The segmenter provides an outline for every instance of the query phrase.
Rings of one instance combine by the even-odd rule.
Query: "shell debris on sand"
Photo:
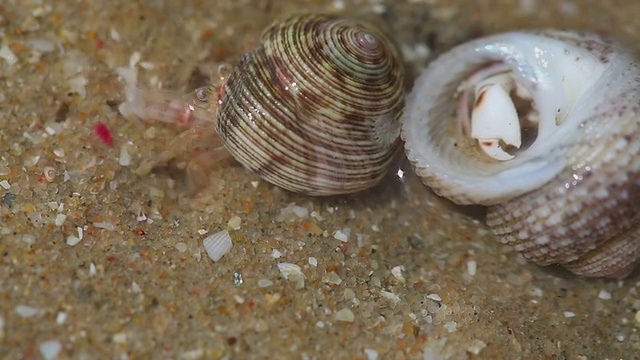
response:
[[[45,341],[39,345],[39,349],[40,353],[45,360],[53,360],[57,358],[60,353],[62,349],[62,345],[59,341],[55,340],[49,340]]]
[[[214,262],[218,262],[223,256],[230,252],[233,246],[232,240],[228,230],[224,230],[213,234],[207,237],[203,240],[203,245],[208,255]]]
[[[301,267],[296,264],[290,263],[278,263],[277,265],[283,277],[287,280],[293,283],[296,289],[300,289],[304,288],[304,281],[305,277],[302,271]]]

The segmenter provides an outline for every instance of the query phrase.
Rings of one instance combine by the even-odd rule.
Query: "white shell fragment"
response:
[[[231,236],[227,230],[224,230],[213,234],[207,237],[203,241],[203,245],[208,256],[215,262],[219,261],[223,256],[230,252],[233,246]]]
[[[42,311],[39,308],[25,305],[17,305],[15,309],[19,316],[25,318],[29,318],[34,316],[40,313]]]
[[[335,320],[345,322],[351,323],[355,321],[355,316],[353,312],[349,309],[348,308],[344,308],[336,312],[334,316]]]
[[[287,280],[293,283],[295,288],[298,289],[304,288],[304,279],[305,277],[302,271],[301,267],[296,264],[290,263],[278,263],[277,265],[283,277]]]
[[[59,341],[55,340],[49,340],[45,341],[39,345],[39,349],[40,353],[45,360],[53,360],[57,358],[59,354],[62,349],[62,345]]]

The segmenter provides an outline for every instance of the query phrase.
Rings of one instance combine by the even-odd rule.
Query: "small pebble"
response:
[[[29,318],[34,316],[39,313],[40,309],[39,309],[35,307],[23,305],[18,305],[15,309],[19,316],[20,316],[24,318]]]
[[[269,286],[273,285],[273,281],[272,281],[268,279],[262,279],[258,280],[258,286],[261,288],[269,287]]]
[[[529,288],[529,294],[532,296],[538,297],[542,297],[544,294],[544,290],[538,287],[533,286]]]
[[[2,180],[1,182],[0,180],[0,186],[6,190],[9,190],[11,187],[10,183],[6,180]]]
[[[58,214],[56,215],[55,224],[57,226],[62,226],[64,223],[67,217],[65,214]]]
[[[238,230],[241,228],[241,224],[242,222],[241,218],[237,216],[233,216],[228,222],[228,224],[227,224],[229,228],[234,230]]]
[[[340,285],[342,283],[342,279],[336,273],[332,271],[323,276],[322,281],[325,283],[336,285]]]
[[[405,279],[402,273],[404,270],[405,269],[404,266],[396,266],[391,269],[391,274],[398,280],[403,283],[405,282]]]
[[[40,353],[45,360],[52,360],[57,358],[62,348],[62,346],[60,342],[56,340],[50,340],[44,342],[39,345],[39,349]]]
[[[566,311],[563,313],[565,318],[571,318],[576,316],[576,314],[572,312],[568,311]]]
[[[202,348],[199,348],[191,350],[184,352],[182,352],[179,357],[179,359],[184,360],[197,360],[204,359],[205,357],[205,352]]]
[[[467,348],[468,352],[474,355],[479,355],[482,350],[487,346],[483,341],[476,339],[475,338]]]
[[[81,240],[81,239],[75,236],[70,236],[66,238],[65,239],[65,243],[70,246],[74,246],[78,244]]]
[[[234,272],[233,275],[233,282],[235,286],[239,286],[243,284],[244,281],[243,280],[242,274],[237,272]]]
[[[127,339],[127,337],[126,333],[121,332],[119,333],[114,334],[113,338],[113,342],[115,343],[122,344],[126,343]]]
[[[9,65],[11,65],[15,64],[18,60],[17,56],[13,53],[11,49],[5,44],[0,47],[0,58],[4,59]]]
[[[34,244],[36,240],[35,236],[30,234],[23,234],[22,239],[25,243],[30,244]]]
[[[456,332],[457,330],[457,322],[453,321],[449,321],[443,325],[447,330],[449,333]]]
[[[131,157],[129,153],[126,148],[126,147],[123,146],[121,149],[119,157],[119,165],[124,166],[130,166],[131,164]]]
[[[367,360],[378,360],[379,358],[379,353],[375,350],[369,348],[365,348],[364,350],[366,357],[367,355]]]
[[[265,321],[266,320],[260,319],[256,322],[255,329],[258,332],[265,332],[269,330],[269,326],[267,322]]]
[[[640,310],[638,310],[635,315],[635,320],[636,322],[640,323]]]
[[[334,316],[337,321],[350,322],[350,323],[354,321],[355,320],[355,316],[351,310],[347,308],[344,308],[335,313],[335,316]]]
[[[116,226],[114,224],[107,222],[94,222],[93,225],[94,226],[97,228],[99,228],[110,231],[114,231],[116,230]]]
[[[179,242],[174,245],[174,247],[175,249],[182,253],[186,251],[187,249],[187,244],[183,242]]]
[[[308,263],[312,266],[317,267],[318,263],[317,259],[314,257],[309,257],[308,259]]]
[[[343,296],[344,299],[348,301],[353,300],[356,296],[355,292],[352,289],[348,288],[346,289],[345,290]]]
[[[110,29],[110,33],[111,39],[113,39],[115,41],[120,41],[121,38],[119,33],[118,33],[116,29],[112,28]]]
[[[292,211],[298,218],[303,219],[304,219],[308,218],[309,214],[309,210],[307,208],[299,206],[294,206],[292,207]]]
[[[338,230],[334,232],[333,237],[338,240],[343,242],[347,242],[348,240],[348,234],[346,233],[341,230]]]
[[[476,275],[477,269],[477,262],[472,260],[467,262],[467,271],[469,275],[474,276]]]
[[[427,298],[435,301],[440,302],[442,301],[441,297],[437,294],[431,294],[427,295]]]
[[[598,297],[603,300],[608,300],[612,298],[612,297],[611,293],[605,290],[600,290]]]
[[[400,297],[394,293],[382,290],[380,290],[380,296],[384,298],[390,302],[391,302],[392,306],[394,306],[401,301]]]
[[[283,277],[287,280],[293,283],[295,288],[298,289],[304,288],[304,274],[302,273],[302,269],[298,265],[290,263],[278,263],[277,265]]]
[[[136,215],[136,219],[138,222],[142,222],[147,220],[147,217],[145,213],[143,212],[139,212],[137,216]]]

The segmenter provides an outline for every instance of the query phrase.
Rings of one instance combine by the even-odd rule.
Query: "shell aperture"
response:
[[[552,31],[498,34],[474,40],[456,47],[431,63],[408,97],[402,132],[407,155],[423,182],[439,194],[461,204],[478,204],[488,206],[487,222],[500,241],[511,245],[529,259],[541,265],[560,264],[578,274],[589,276],[624,276],[632,270],[640,257],[640,146],[636,135],[640,130],[640,70],[633,54],[622,46],[592,34]],[[473,113],[479,94],[492,88],[502,93],[491,97],[492,111],[500,114]],[[516,109],[522,144],[516,147],[512,131],[518,128],[504,129],[504,123],[489,123],[496,118],[514,119],[512,109]],[[502,153],[481,147],[483,138],[499,143]],[[515,105],[510,108],[506,93]],[[476,127],[483,125],[489,129],[480,131]]]

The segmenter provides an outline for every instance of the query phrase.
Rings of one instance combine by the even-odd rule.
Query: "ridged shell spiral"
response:
[[[349,19],[320,15],[297,15],[272,25],[263,34],[261,44],[242,58],[233,70],[225,85],[218,116],[217,131],[235,159],[267,181],[290,191],[313,195],[329,195],[355,192],[375,185],[383,177],[399,144],[400,118],[404,103],[402,62],[392,42],[374,26]]]
[[[501,242],[511,245],[529,259],[541,265],[559,264],[580,275],[589,276],[624,277],[634,269],[640,257],[640,71],[635,55],[622,45],[595,35],[574,32],[541,31],[504,33],[477,39],[454,48],[434,61],[419,78],[407,100],[402,135],[406,142],[406,152],[416,171],[435,192],[460,204],[488,205],[487,223]]]

